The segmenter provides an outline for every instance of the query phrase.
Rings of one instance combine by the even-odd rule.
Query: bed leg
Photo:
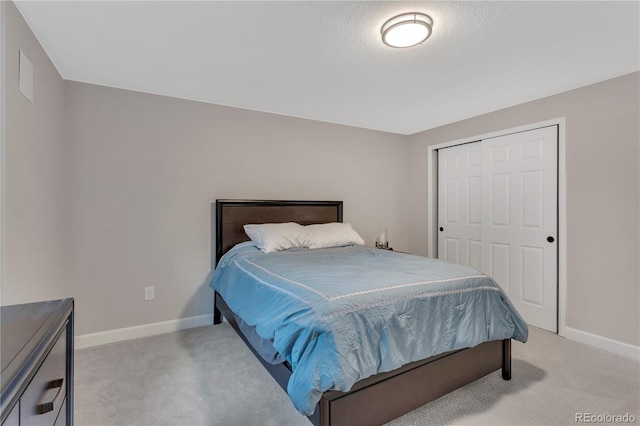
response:
[[[215,293],[214,293],[213,314],[213,325],[217,325],[222,323],[222,313],[216,306],[216,300],[218,296],[217,292]]]
[[[214,307],[213,322],[214,326],[222,323],[222,315],[221,311]]]
[[[511,380],[511,339],[504,339],[502,347],[503,347],[503,353],[502,374],[502,378],[505,380]]]

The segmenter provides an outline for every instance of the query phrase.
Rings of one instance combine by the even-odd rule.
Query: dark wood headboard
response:
[[[212,235],[212,250],[215,254],[215,266],[225,253],[238,243],[249,240],[249,237],[245,234],[243,226],[248,224],[296,222],[303,225],[343,221],[343,201],[295,201],[273,200],[241,200],[219,199],[212,206],[212,230],[215,230],[215,236]]]

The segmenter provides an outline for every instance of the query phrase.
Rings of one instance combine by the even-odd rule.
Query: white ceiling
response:
[[[521,2],[279,1],[152,1],[138,2],[126,1],[94,2],[25,1],[15,2],[58,70],[65,79],[397,133],[410,134],[640,70],[640,2],[579,2]],[[380,27],[389,17],[412,10],[429,14],[434,20],[434,34],[421,46],[405,49],[391,49],[380,42]]]

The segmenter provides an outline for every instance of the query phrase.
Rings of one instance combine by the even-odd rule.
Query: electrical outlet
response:
[[[150,301],[154,300],[154,287],[152,286],[150,287],[145,287],[144,300],[146,301]]]

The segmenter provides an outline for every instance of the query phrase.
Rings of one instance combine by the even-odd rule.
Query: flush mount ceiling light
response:
[[[382,39],[383,43],[391,47],[401,48],[410,47],[420,44],[429,38],[432,32],[433,21],[430,16],[421,13],[413,12],[395,16],[384,23],[381,29]]]

